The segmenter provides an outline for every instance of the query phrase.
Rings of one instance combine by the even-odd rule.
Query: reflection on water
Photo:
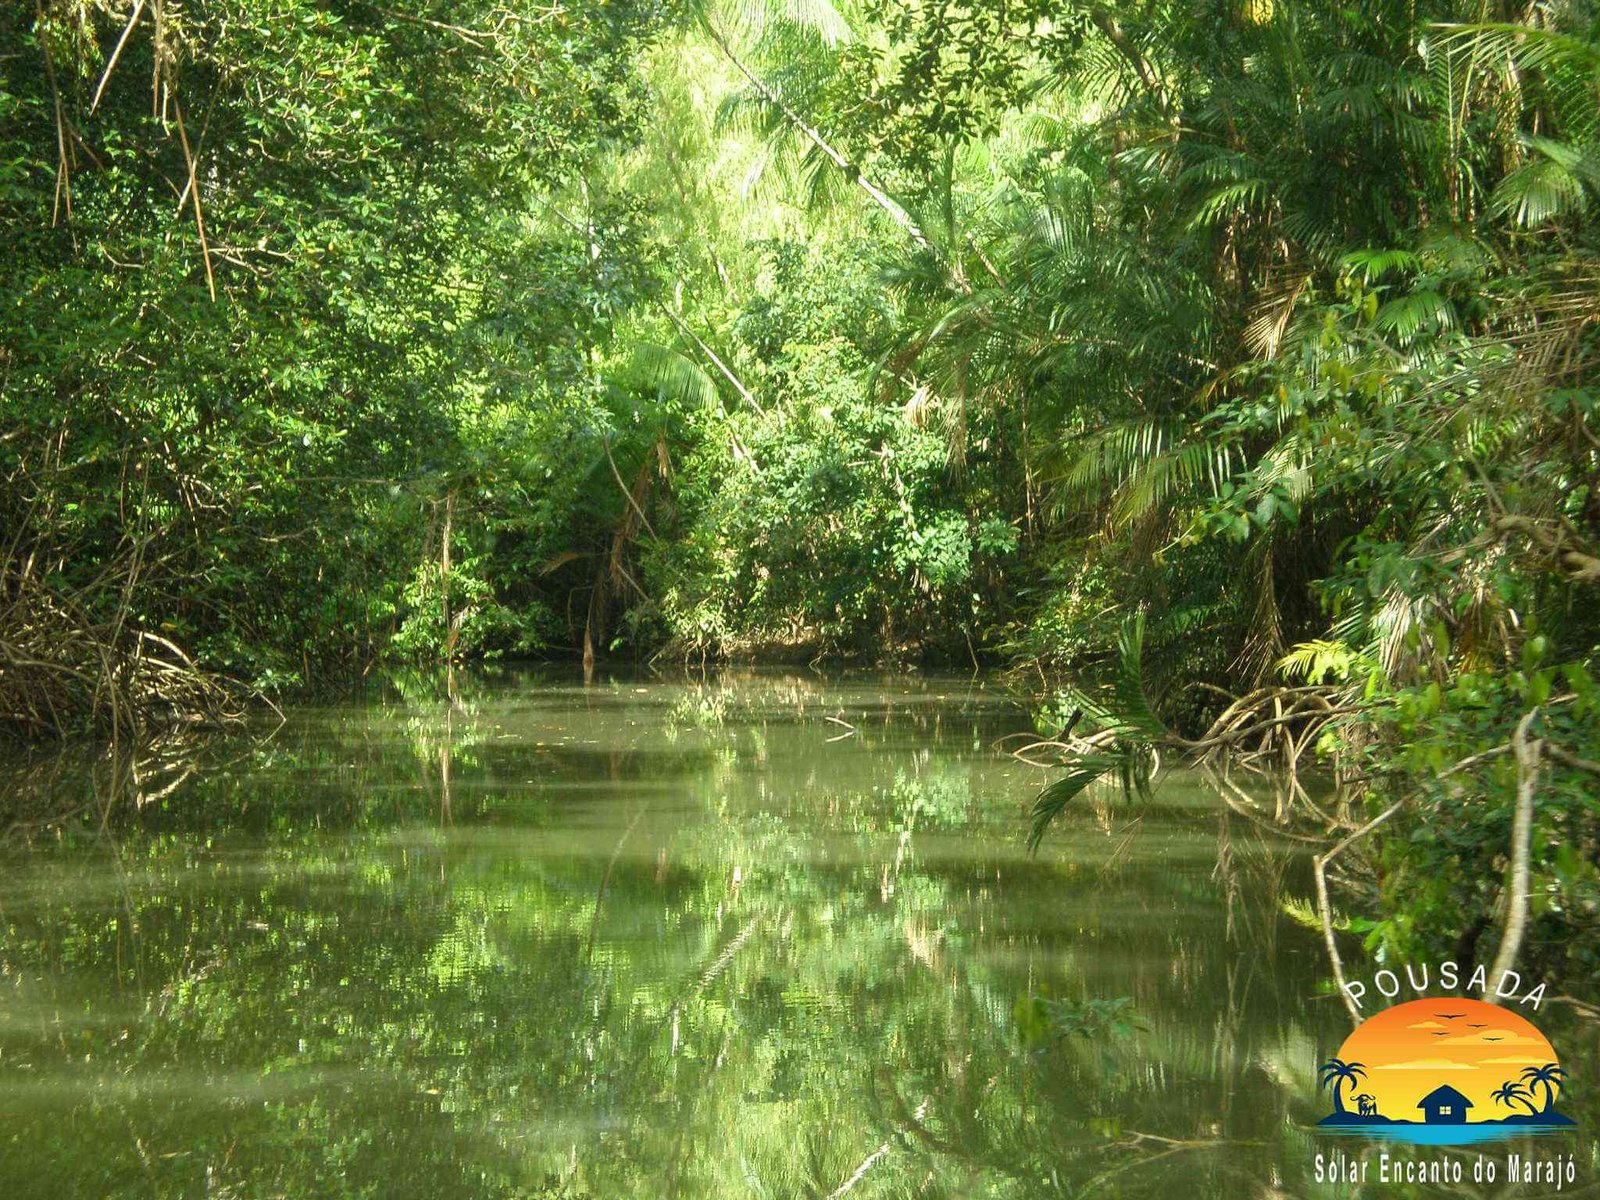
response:
[[[1028,719],[999,693],[963,679],[733,675],[709,684],[483,675],[464,681],[455,705],[422,690],[301,714],[259,747],[219,746],[141,779],[142,807],[103,805],[91,766],[8,786],[23,831],[0,856],[0,1196],[666,1197],[1105,1196],[1263,1197],[1356,1194],[1312,1183],[1315,1068],[1349,1031],[1327,998],[1318,935],[1284,915],[1306,896],[1305,845],[1272,839],[1194,780],[1173,780],[1138,815],[1099,795],[1029,858],[1023,813],[1042,776],[989,748]],[[58,829],[37,821],[41,791],[77,813]]]

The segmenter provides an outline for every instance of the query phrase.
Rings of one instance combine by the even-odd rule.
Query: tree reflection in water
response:
[[[376,699],[308,712],[260,743],[201,746],[145,805],[90,805],[46,831],[42,797],[67,795],[101,767],[62,765],[7,788],[13,814],[27,814],[30,848],[13,836],[0,875],[6,1003],[0,1011],[0,1190],[9,1195],[788,1197],[897,1196],[1264,1196],[1297,1191],[1310,1170],[1315,1066],[1344,1033],[1336,1006],[1314,998],[1323,973],[1317,937],[1282,911],[1307,893],[1304,850],[1238,815],[1196,780],[1171,780],[1135,818],[1105,797],[1029,858],[1023,816],[1039,777],[990,747],[1026,717],[998,692],[960,679],[730,675],[715,683],[600,682],[479,674],[444,702],[427,680],[401,680]]]

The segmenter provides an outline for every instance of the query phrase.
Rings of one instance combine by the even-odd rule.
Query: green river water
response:
[[[0,854],[0,1200],[16,1197],[913,1197],[1217,1197],[1464,1194],[1317,1185],[1310,1125],[1327,1110],[1314,1073],[1350,1028],[1328,990],[1319,934],[1293,915],[1309,894],[1309,848],[1235,814],[1200,777],[1172,777],[1146,806],[1097,794],[1029,856],[1026,809],[1047,775],[994,749],[996,737],[1031,727],[1027,709],[983,681],[922,676],[733,673],[703,682],[503,672],[466,677],[454,706],[418,684],[293,714],[284,726],[142,765],[104,812],[112,767],[36,762],[5,783],[17,812],[32,793],[87,805],[61,828],[17,826]]]

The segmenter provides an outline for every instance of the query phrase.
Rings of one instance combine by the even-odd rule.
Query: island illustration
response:
[[[1505,1008],[1476,1000],[1423,998],[1386,1009],[1365,1020],[1318,1070],[1319,1089],[1330,1096],[1333,1111],[1319,1122],[1318,1131],[1432,1145],[1464,1144],[1555,1133],[1573,1129],[1574,1122],[1556,1109],[1565,1074],[1548,1039],[1526,1018]]]

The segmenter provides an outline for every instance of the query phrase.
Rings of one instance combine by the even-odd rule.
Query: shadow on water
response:
[[[301,711],[272,736],[191,746],[137,766],[63,759],[27,763],[7,782],[0,888],[0,1195],[728,1197],[963,1196],[1273,1197],[1311,1192],[1316,1066],[1349,1030],[1325,994],[1319,935],[1291,916],[1308,895],[1306,845],[1277,837],[1193,776],[1176,775],[1135,815],[1097,792],[1036,858],[1025,853],[1026,810],[1043,776],[992,749],[1028,715],[1000,690],[966,678],[726,674],[710,682],[499,673],[466,676],[451,701],[417,678],[354,701]]]

